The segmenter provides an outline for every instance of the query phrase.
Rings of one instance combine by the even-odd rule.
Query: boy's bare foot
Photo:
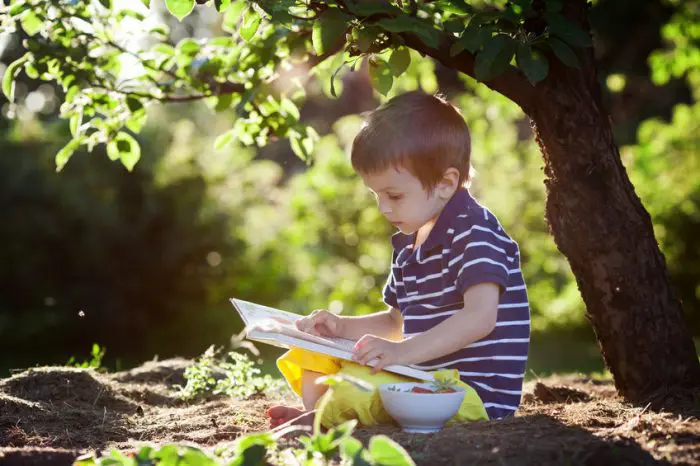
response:
[[[305,411],[296,408],[280,405],[268,408],[267,415],[270,419],[270,427],[273,429],[282,425],[282,424],[297,425],[312,425],[315,411]]]

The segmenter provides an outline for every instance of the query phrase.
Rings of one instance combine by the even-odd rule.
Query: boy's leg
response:
[[[325,374],[312,371],[304,370],[301,376],[301,394],[304,410],[292,407],[281,405],[271,407],[268,411],[271,427],[274,428],[282,424],[292,421],[296,424],[313,424],[314,409],[317,401],[327,390],[329,386],[322,384],[316,384],[316,380]]]
[[[293,392],[301,397],[304,409],[281,405],[271,407],[268,411],[272,428],[291,421],[295,423],[312,424],[313,420],[313,410],[317,401],[327,390],[327,385],[316,385],[316,380],[321,376],[337,372],[341,368],[336,358],[295,348],[286,353],[278,359],[277,365]]]

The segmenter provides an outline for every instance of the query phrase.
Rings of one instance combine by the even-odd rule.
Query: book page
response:
[[[254,336],[254,332],[261,332],[267,334],[266,338],[270,338],[275,334],[282,334],[309,341],[346,351],[351,351],[356,341],[334,337],[327,337],[314,335],[298,330],[293,322],[303,317],[299,315],[241,300],[237,299],[231,299],[232,304],[238,310],[246,324],[247,332],[248,336]],[[264,337],[258,334],[257,337]]]
[[[291,324],[302,317],[300,315],[265,306],[238,299],[231,298],[229,299],[241,316],[244,322],[248,325],[268,319],[274,319],[284,323]]]
[[[248,331],[247,333],[249,337],[268,338],[272,338],[276,335],[285,335],[345,351],[351,352],[356,341],[342,338],[314,335],[297,329],[294,323],[286,321],[278,317],[274,317],[257,321],[248,326]]]

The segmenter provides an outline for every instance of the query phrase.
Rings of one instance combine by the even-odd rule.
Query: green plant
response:
[[[75,356],[71,356],[66,365],[69,366],[81,368],[94,368],[100,370],[107,371],[102,365],[102,361],[104,356],[106,352],[106,348],[100,347],[97,343],[93,343],[91,351],[92,358],[90,360],[86,360],[82,362],[77,362]]]
[[[218,350],[212,345],[205,352],[195,363],[187,368],[184,375],[187,382],[185,386],[175,385],[181,400],[191,401],[201,396],[223,394],[234,398],[245,399],[260,393],[278,392],[284,389],[285,385],[281,380],[277,380],[268,375],[260,376],[260,371],[246,355],[236,352],[230,352],[222,359],[217,359]]]

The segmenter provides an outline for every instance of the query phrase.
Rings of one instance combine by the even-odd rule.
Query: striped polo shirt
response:
[[[529,344],[530,326],[530,313],[526,288],[520,266],[520,257],[517,243],[506,234],[494,214],[477,202],[465,189],[460,189],[447,203],[425,242],[414,251],[415,235],[395,234],[392,238],[393,248],[392,271],[384,288],[384,300],[387,305],[400,310],[403,320],[404,337],[409,338],[428,330],[462,309],[464,292],[472,285],[488,282],[499,284],[501,291],[495,328],[489,335],[451,354],[412,366],[422,370],[457,369],[463,381],[473,387],[480,395],[490,419],[499,419],[513,414],[519,406]]]

